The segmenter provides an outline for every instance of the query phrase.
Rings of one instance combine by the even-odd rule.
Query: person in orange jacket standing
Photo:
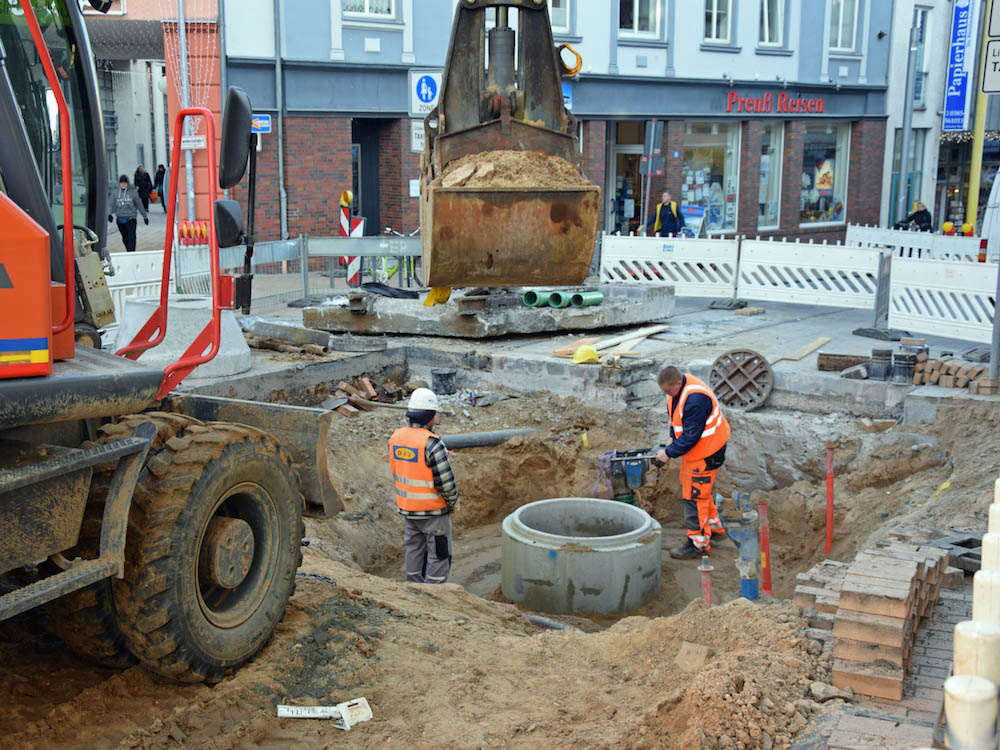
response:
[[[687,539],[682,546],[669,550],[671,557],[678,559],[698,558],[710,550],[712,535],[726,536],[713,499],[713,487],[717,472],[724,462],[730,427],[711,388],[693,375],[681,373],[676,367],[667,366],[659,374],[658,383],[667,400],[672,442],[657,453],[657,459],[665,464],[671,458],[681,458],[680,475]]]
[[[396,429],[389,441],[389,462],[396,489],[397,510],[404,518],[405,569],[407,582],[439,584],[446,582],[451,567],[452,547],[452,528],[450,515],[457,507],[459,498],[454,474],[449,461],[446,447],[440,437],[431,431],[436,421],[439,408],[438,398],[429,388],[418,388],[411,393],[406,414],[409,426]]]

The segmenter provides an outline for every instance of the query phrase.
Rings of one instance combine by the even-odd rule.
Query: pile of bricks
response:
[[[920,352],[917,357],[912,383],[916,385],[931,384],[951,388],[968,388],[971,394],[993,395],[999,392],[997,380],[988,378],[989,366],[968,363],[961,360],[951,359],[946,360],[929,358],[927,352]]]
[[[833,630],[834,641],[832,682],[836,687],[853,689],[856,693],[893,700],[902,700],[903,681],[914,637],[921,617],[926,617],[936,602],[949,563],[946,550],[889,540],[859,554],[846,569],[841,583]]]
[[[825,643],[830,638],[834,625],[835,615],[839,607],[840,593],[843,581],[849,567],[847,563],[830,560],[823,560],[806,572],[797,574],[793,602],[795,606],[799,607],[802,615],[807,621],[810,628],[817,632],[808,633],[812,637]]]

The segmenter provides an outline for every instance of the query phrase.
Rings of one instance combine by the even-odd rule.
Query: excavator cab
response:
[[[583,282],[589,270],[596,241],[600,189],[583,178],[576,120],[563,104],[561,72],[565,70],[555,46],[545,0],[460,0],[456,10],[437,106],[425,117],[425,150],[423,154],[420,207],[424,280],[429,286],[465,286],[574,285]],[[536,162],[552,169],[543,185],[532,185],[529,179],[508,181],[474,179],[494,172],[489,152],[534,152],[547,158]],[[470,185],[449,180],[449,164],[478,154]],[[571,167],[570,178],[560,185],[556,167]],[[512,12],[516,14],[516,32],[512,25]]]

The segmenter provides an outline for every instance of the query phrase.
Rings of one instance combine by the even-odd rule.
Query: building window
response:
[[[916,8],[914,12],[914,24],[918,31],[915,85],[914,90],[914,106],[921,108],[926,107],[926,84],[927,74],[925,53],[929,12],[927,8]]]
[[[907,198],[906,202],[907,210],[906,216],[913,212],[915,202],[920,201],[929,206],[934,206],[933,196],[923,196],[922,178],[927,129],[912,129],[909,147],[909,170],[906,182]],[[897,217],[896,212],[898,199],[902,129],[896,128],[894,138],[893,165],[889,216],[891,225],[905,217]]]
[[[730,44],[730,0],[705,0],[705,22],[704,41],[709,43]]]
[[[737,203],[739,160],[739,123],[731,124],[723,122],[687,122],[684,138],[683,187],[680,201],[685,211],[686,224],[697,234],[715,233],[735,230],[737,218]]]
[[[395,18],[395,0],[343,0],[343,11],[345,15],[354,16],[364,16],[382,19],[390,19]]]
[[[800,223],[805,224],[821,222],[843,222],[845,218],[848,155],[849,151],[849,124],[806,124],[804,138],[800,206]]]
[[[782,46],[782,14],[785,0],[761,0],[761,7],[759,29],[759,45],[764,46]]]
[[[857,0],[831,0],[830,50],[853,51],[855,47],[855,35],[857,8]]]
[[[783,132],[781,124],[769,124],[764,127],[760,159],[760,172],[758,228],[778,227],[780,216],[781,179],[783,152]]]
[[[570,10],[569,6],[570,0],[548,0],[549,6],[551,26],[554,34],[570,34]]]
[[[634,36],[657,37],[659,28],[660,0],[619,0],[619,35],[624,36]]]

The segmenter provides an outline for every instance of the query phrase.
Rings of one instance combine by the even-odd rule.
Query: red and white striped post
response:
[[[351,237],[352,224],[350,214],[350,207],[353,200],[353,193],[349,189],[342,192],[340,200],[340,237]],[[347,256],[348,267],[347,276],[347,282],[349,286],[356,287],[360,286],[361,280],[361,260],[360,256]]]

